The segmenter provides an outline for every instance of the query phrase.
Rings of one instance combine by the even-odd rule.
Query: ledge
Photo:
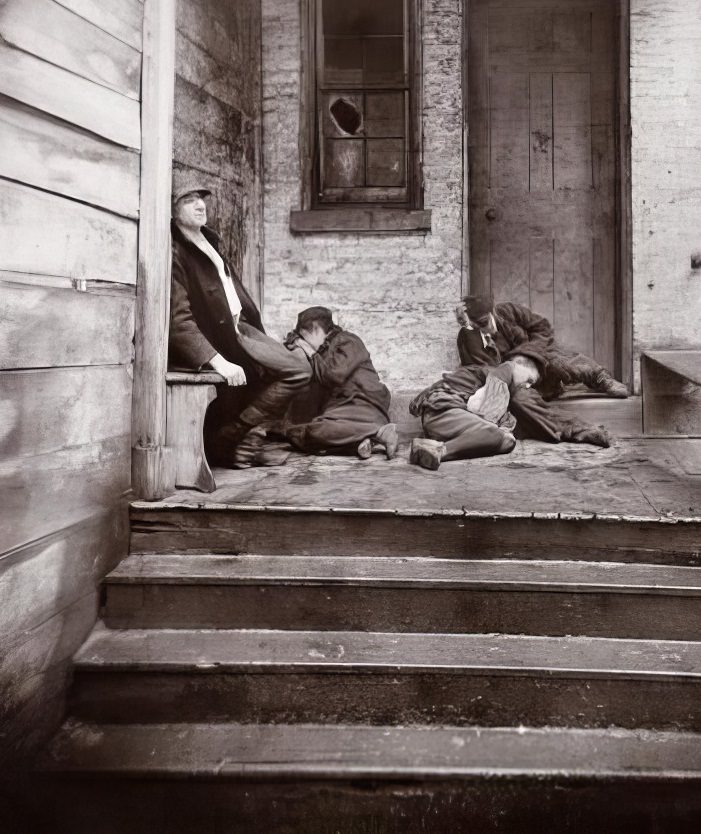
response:
[[[388,232],[405,233],[425,233],[431,231],[431,210],[411,210],[392,208],[345,208],[337,208],[290,212],[290,231],[300,234],[338,232],[384,233]]]

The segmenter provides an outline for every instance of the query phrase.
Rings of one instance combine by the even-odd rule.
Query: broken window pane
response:
[[[404,142],[400,139],[376,139],[367,141],[367,185],[372,187],[385,186],[403,186],[405,182],[405,167]]]
[[[324,179],[326,187],[355,187],[364,185],[364,141],[351,139],[326,139],[324,152]]]
[[[362,113],[358,105],[350,99],[345,97],[331,97],[332,99],[329,109],[332,123],[337,130],[346,135],[355,135],[359,132],[363,122],[362,117]]]

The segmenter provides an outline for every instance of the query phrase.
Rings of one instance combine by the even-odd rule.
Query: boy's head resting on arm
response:
[[[515,390],[523,388],[529,388],[536,384],[540,379],[540,372],[537,364],[531,358],[521,355],[514,355],[506,362],[512,366],[512,378],[511,389]]]
[[[328,334],[335,325],[333,321],[333,316],[331,311],[327,308],[320,306],[315,306],[303,310],[298,316],[297,322],[295,330],[304,340],[316,350],[323,344]]]

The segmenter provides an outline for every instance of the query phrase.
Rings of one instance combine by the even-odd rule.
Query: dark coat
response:
[[[334,326],[316,353],[310,357],[314,378],[323,388],[327,394],[326,408],[334,408],[343,405],[370,403],[387,417],[390,403],[390,392],[379,378],[366,347],[360,337]]]
[[[172,223],[172,278],[169,344],[169,366],[199,370],[218,352],[226,359],[243,367],[247,374],[256,374],[256,369],[239,345],[233,319],[219,274],[211,259],[192,242],[185,237],[175,223]],[[225,262],[227,272],[232,275],[234,285],[242,306],[241,320],[264,332],[260,313],[242,283]],[[220,236],[207,227],[203,227],[201,232],[218,252]]]
[[[458,335],[458,348],[461,364],[465,365],[482,364],[497,366],[515,354],[520,354],[531,358],[539,367],[542,376],[544,375],[555,350],[553,329],[549,321],[524,306],[512,303],[502,303],[495,306],[495,315],[497,322],[497,332],[494,337],[495,348],[484,348],[480,331],[461,328]]]

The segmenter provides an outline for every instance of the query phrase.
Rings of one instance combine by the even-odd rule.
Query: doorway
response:
[[[625,270],[622,227],[625,203],[622,185],[620,66],[620,5],[612,0],[470,0],[467,18],[467,100],[469,179],[469,238],[470,292],[521,303],[550,319],[563,346],[590,355],[625,378],[625,295],[621,282]]]

